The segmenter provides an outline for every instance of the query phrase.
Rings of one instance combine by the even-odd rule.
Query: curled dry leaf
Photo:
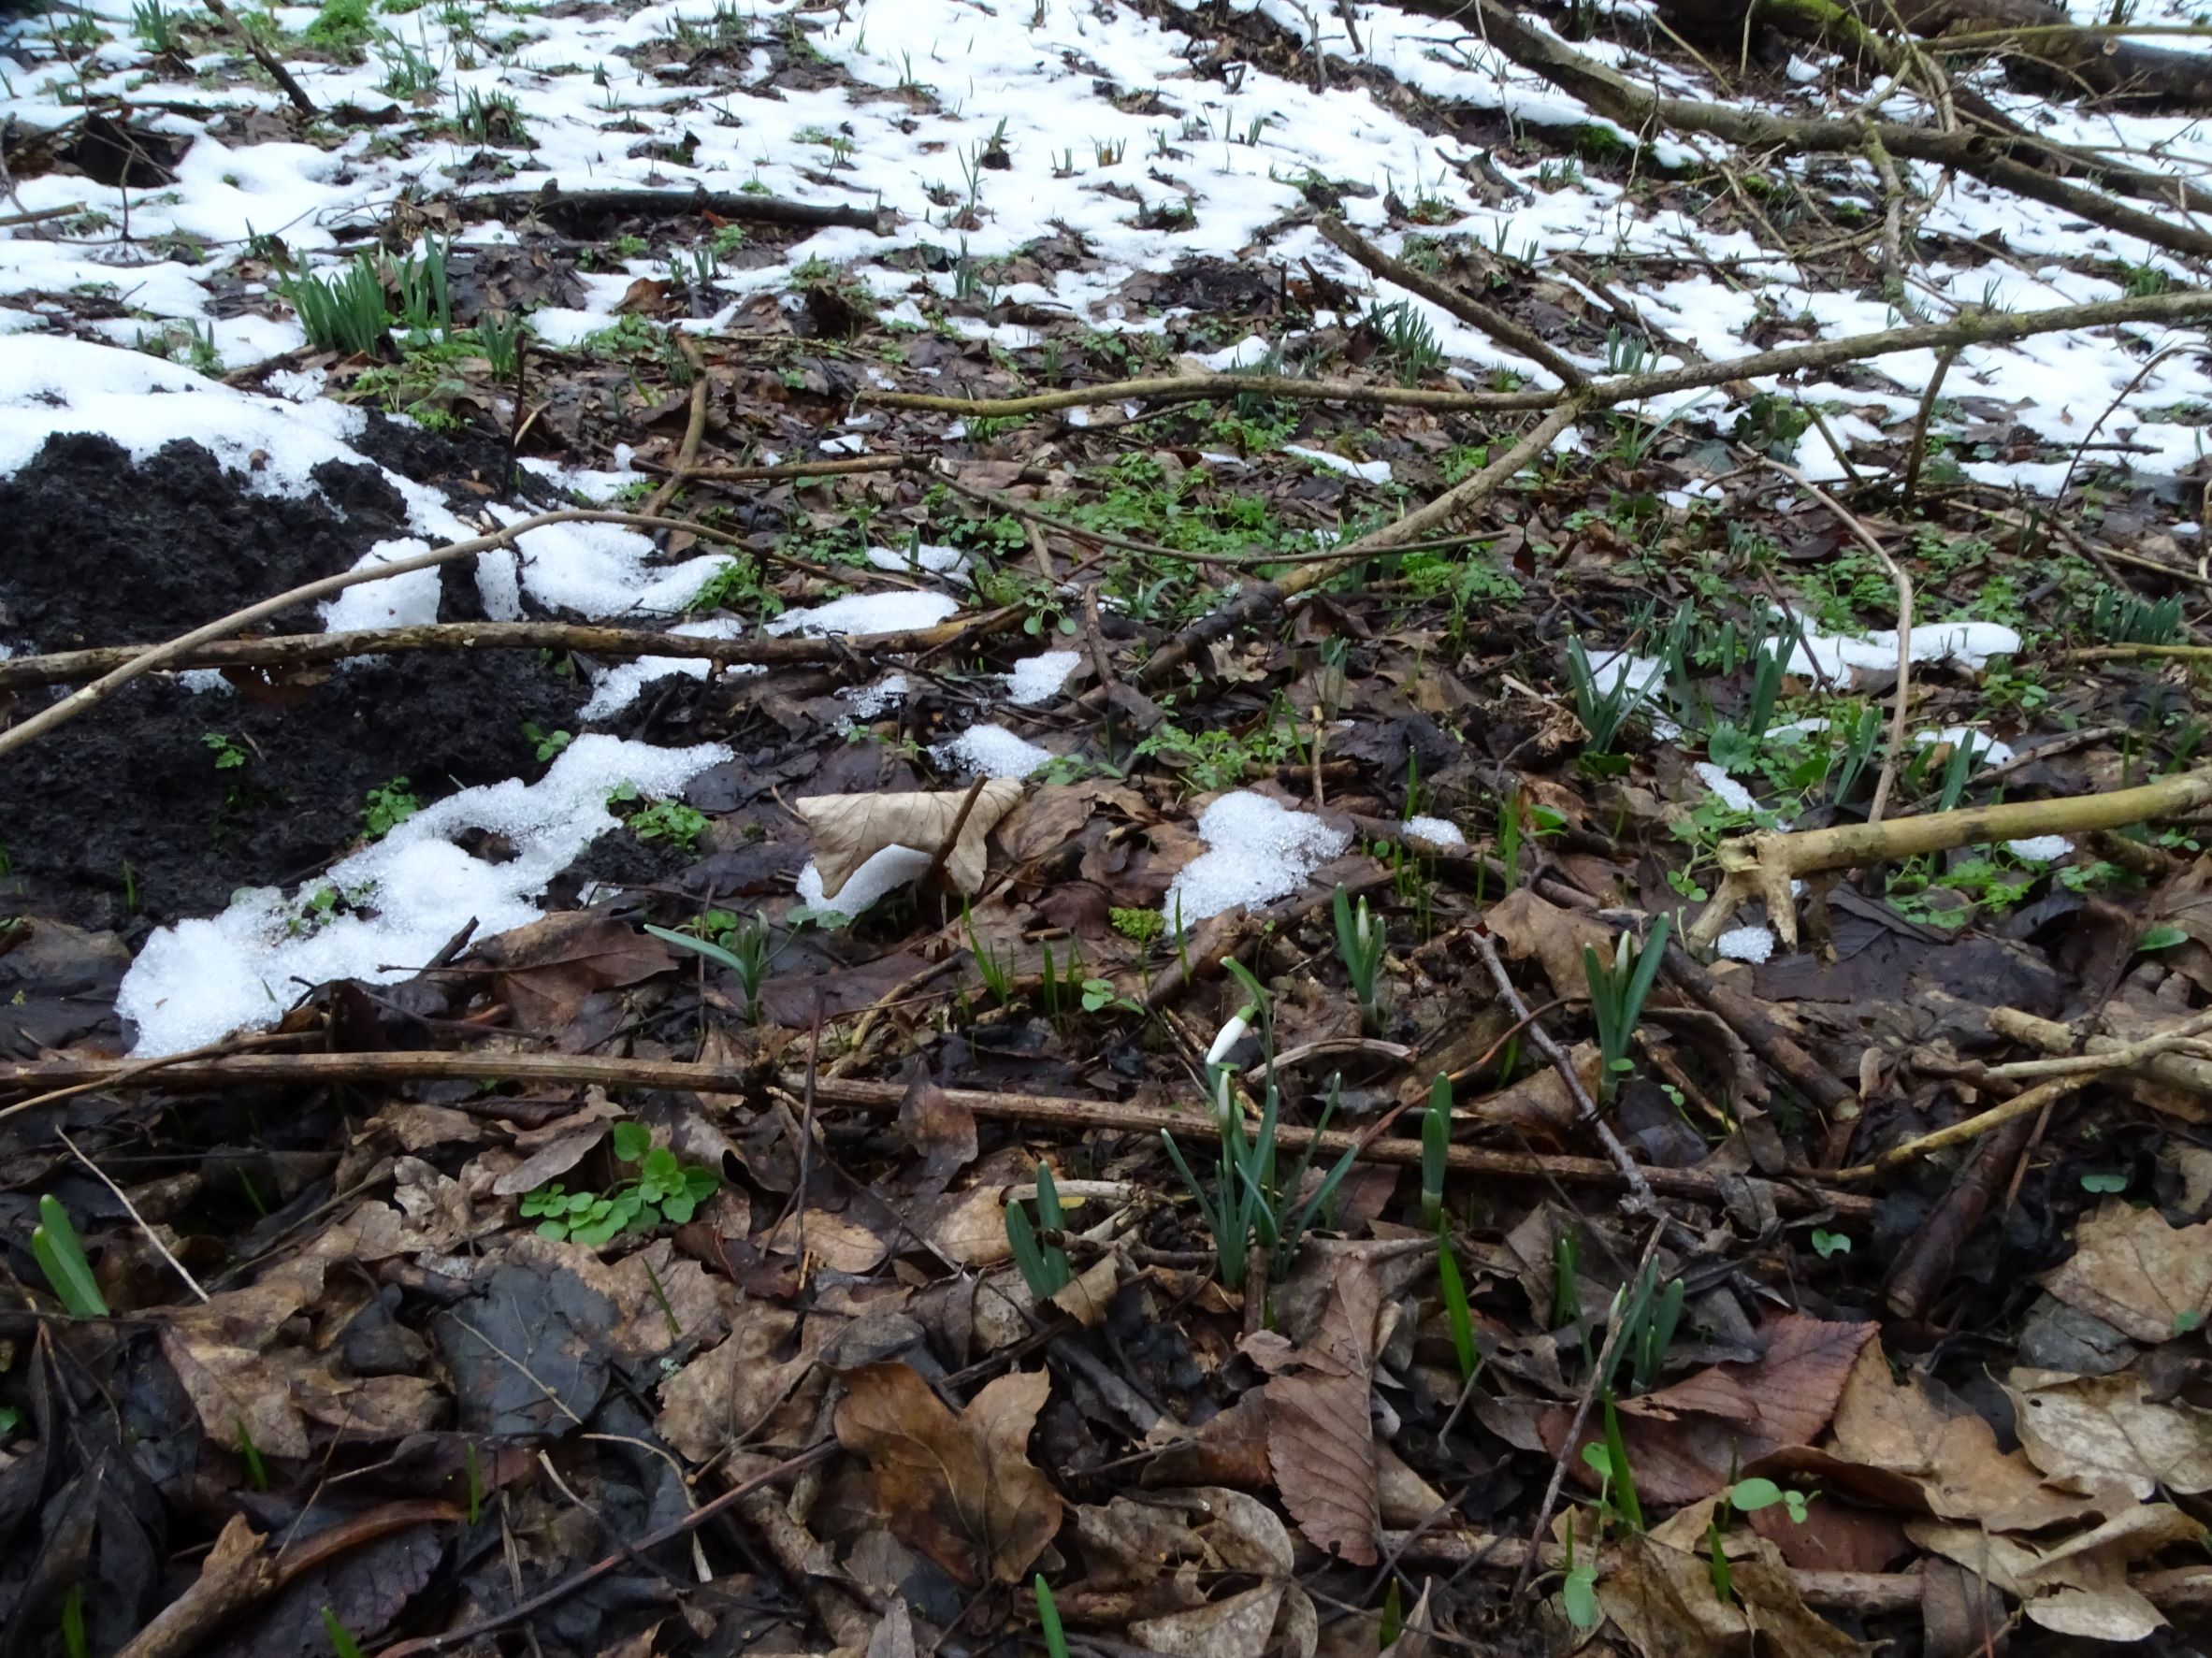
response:
[[[1843,1461],[1910,1480],[1929,1511],[1940,1518],[1986,1524],[1991,1531],[2031,1531],[2074,1520],[2102,1509],[2105,1499],[2053,1486],[2021,1453],[2001,1451],[1989,1423],[1969,1410],[1946,1408],[1916,1377],[1901,1386],[1894,1381],[1879,1345],[1870,1343],[1860,1355],[1835,1411],[1833,1453]]]
[[[1631,1535],[1604,1551],[1597,1593],[1603,1611],[1645,1658],[1713,1658],[1716,1654],[1753,1651],[1756,1636],[1766,1651],[1796,1658],[1861,1658],[1866,1650],[1808,1608],[1793,1576],[1771,1543],[1749,1533],[1731,1533],[1728,1539],[1731,1599],[1716,1594],[1705,1540],[1711,1500],[1685,1510],[1649,1535]]]
[[[1026,1455],[1028,1437],[1050,1388],[1047,1372],[1015,1373],[991,1380],[956,1418],[918,1373],[903,1363],[875,1363],[846,1375],[847,1394],[834,1414],[839,1443],[869,1460],[879,1507],[895,1534],[965,1583],[1017,1582],[1048,1544],[1061,1521],[1061,1498]]]
[[[482,942],[474,953],[499,973],[502,991],[521,1029],[538,1034],[557,1034],[571,1025],[586,998],[597,991],[635,984],[672,967],[674,959],[663,944],[603,911],[556,914]]]
[[[824,899],[833,900],[853,872],[879,851],[900,845],[929,858],[934,855],[951,832],[970,790],[964,790],[822,796],[796,801],[795,808],[813,832]],[[1022,784],[1012,779],[994,779],[983,784],[945,860],[945,873],[959,892],[971,896],[980,888],[987,863],[985,838],[1021,797]]]
[[[2098,1377],[2020,1368],[2011,1374],[2005,1390],[2015,1402],[2017,1429],[2026,1455],[2051,1478],[2084,1484],[2111,1479],[2123,1480],[2137,1498],[2147,1499],[2160,1486],[2182,1495],[2212,1491],[2212,1413],[2184,1404],[2153,1402],[2142,1378],[2127,1371]]]
[[[1260,1361],[1275,1373],[1265,1386],[1268,1457],[1285,1505],[1311,1542],[1354,1564],[1370,1565],[1378,1561],[1379,1487],[1370,1403],[1380,1290],[1373,1274],[1361,1264],[1339,1276],[1312,1344]]]
[[[215,1294],[206,1303],[178,1310],[164,1323],[160,1337],[163,1353],[213,1442],[235,1449],[246,1435],[265,1456],[305,1458],[311,1448],[301,1412],[293,1396],[293,1377],[303,1367],[303,1354],[278,1345],[281,1327],[322,1292],[322,1262],[302,1262],[270,1273],[250,1288]]]
[[[2170,1226],[2155,1207],[2136,1207],[2118,1199],[2077,1222],[2075,1254],[2046,1276],[2045,1286],[2062,1302],[2118,1328],[2134,1340],[2153,1345],[2194,1328],[2212,1307],[2212,1220],[2182,1229]]]
[[[2029,1620],[2060,1634],[2116,1642],[2143,1640],[2165,1623],[2164,1617],[2127,1579],[2127,1566],[2173,1545],[2197,1542],[2205,1528],[2169,1504],[2132,1507],[2106,1522],[2058,1542],[2029,1541],[1966,1524],[1917,1521],[1907,1527],[1912,1539],[2018,1599]]]

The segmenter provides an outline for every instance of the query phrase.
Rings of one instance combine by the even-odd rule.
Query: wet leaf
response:
[[[1043,1370],[1002,1376],[985,1386],[957,1418],[915,1370],[901,1363],[876,1363],[849,1372],[834,1422],[840,1444],[868,1459],[879,1507],[894,1533],[965,1583],[1019,1581],[1049,1542],[1061,1521],[1062,1499],[1027,1456],[1027,1440],[1050,1387]]]
[[[521,1029],[538,1034],[556,1035],[569,1028],[585,1000],[594,992],[638,983],[673,966],[673,959],[664,945],[615,916],[600,911],[559,913],[480,943],[475,953],[499,973],[501,989]]]

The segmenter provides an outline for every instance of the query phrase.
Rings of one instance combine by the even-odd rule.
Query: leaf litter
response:
[[[308,605],[16,752],[0,944],[8,1309],[0,1312],[0,1617],[16,1647],[65,1652],[982,1652],[1037,1638],[1041,1581],[1077,1649],[1251,1658],[1485,1650],[1829,1653],[2204,1640],[2212,1252],[2202,799],[1915,846],[1877,842],[1792,886],[1751,874],[1760,845],[1988,807],[2092,801],[2193,764],[2203,368],[2151,335],[2079,327],[2009,348],[1959,343],[1589,406],[1522,454],[1562,362],[1596,381],[1722,353],[2075,301],[2191,299],[2204,250],[2115,232],[2100,196],[1994,207],[1965,150],[1761,160],[1661,135],[1564,51],[1714,96],[1710,63],[1621,13],[1560,15],[1556,34],[1369,6],[1314,22],[1139,4],[1030,22],[1053,81],[972,46],[975,112],[940,86],[945,14],[511,18],[598,93],[435,18],[343,42],[339,6],[274,36],[332,124],[262,108],[232,37],[153,7],[11,38],[81,93],[9,89],[13,223],[0,267],[22,305],[0,445],[20,557],[0,568],[9,718],[45,707],[51,653],[153,642],[277,591],[574,500],[664,522],[549,526],[474,559]],[[1960,51],[1955,92],[2152,167],[2190,165],[2186,116],[2013,87]],[[1760,26],[1737,97],[1760,118],[1856,103],[1862,61]],[[386,324],[361,350],[304,337],[296,266],[339,272],[361,228]],[[190,224],[173,123],[222,155],[224,190],[305,209]],[[316,657],[295,636],[390,621],[455,624],[470,642]],[[1396,523],[1512,454],[1467,512],[1388,542]],[[505,206],[386,171],[435,148]],[[123,58],[203,83],[158,105],[108,74]],[[1085,131],[990,123],[1010,87]],[[402,317],[438,249],[451,318]],[[491,368],[506,319],[529,313],[519,379]],[[929,405],[1073,392],[1058,410]]]

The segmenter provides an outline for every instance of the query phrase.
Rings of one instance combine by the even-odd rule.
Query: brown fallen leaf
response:
[[[671,968],[674,960],[663,944],[620,919],[603,912],[559,913],[482,942],[473,954],[498,972],[502,994],[513,1011],[517,1027],[533,1034],[556,1035],[569,1028],[585,1000],[596,991],[635,984]]]
[[[764,1252],[794,1256],[803,1250],[806,1257],[831,1271],[855,1275],[870,1272],[890,1253],[888,1242],[856,1220],[814,1207],[790,1213],[759,1242]]]
[[[2179,1403],[2153,1402],[2143,1378],[2128,1371],[2099,1377],[2017,1368],[2008,1377],[2006,1391],[2015,1403],[2017,1430],[2027,1457],[2051,1478],[2085,1483],[2107,1479],[2122,1480],[2138,1499],[2148,1499],[2160,1486],[2181,1495],[2212,1491],[2212,1412]]]
[[[2127,1566],[2171,1546],[2196,1542],[2205,1535],[2201,1523],[2169,1505],[2144,1505],[2128,1508],[2104,1523],[2057,1542],[2031,1541],[1968,1525],[1917,1521],[1907,1528],[1912,1539],[2018,1599],[2028,1619],[2059,1634],[2114,1642],[2142,1641],[2166,1623],[2163,1615],[2127,1580]]]
[[[1191,1610],[1132,1622],[1128,1633],[1139,1647],[1170,1658],[1260,1658],[1274,1645],[1274,1635],[1287,1584],[1277,1580]]]
[[[942,1191],[954,1174],[977,1158],[978,1139],[974,1113],[935,1084],[918,1065],[907,1086],[896,1123],[901,1135],[924,1160],[916,1182],[918,1192],[933,1196]]]
[[[727,1341],[701,1354],[660,1385],[660,1417],[653,1425],[659,1435],[693,1463],[708,1463],[755,1432],[815,1363],[812,1353],[780,1361],[777,1356],[799,1325],[799,1314],[767,1302],[750,1301],[745,1304]]]
[[[817,796],[795,802],[795,808],[813,831],[824,898],[832,901],[857,869],[886,847],[903,846],[926,857],[933,856],[950,833],[970,790]],[[945,861],[945,874],[961,894],[972,895],[980,889],[987,863],[986,837],[1021,797],[1022,786],[1017,779],[992,779],[982,786]]]
[[[2137,1207],[2116,1199],[2077,1222],[2075,1254],[2044,1277],[2045,1286],[2059,1300],[2115,1326],[2138,1342],[2156,1344],[2187,1333],[2212,1312],[2212,1220],[2186,1228],[2172,1228],[2155,1207]]]
[[[1268,1459],[1285,1505],[1311,1542],[1354,1564],[1370,1565],[1378,1562],[1379,1487],[1370,1403],[1381,1288],[1363,1262],[1339,1274],[1312,1344],[1256,1360],[1276,1372],[1265,1385]]]
[[[1896,1384],[1878,1344],[1870,1343],[1862,1351],[1838,1404],[1833,1423],[1833,1454],[1848,1463],[1911,1480],[1929,1511],[1939,1518],[1986,1524],[1991,1531],[2033,1531],[2103,1511],[2110,1499],[2056,1488],[2021,1453],[2001,1451],[1989,1423],[1967,1409],[1946,1407],[1918,1377]]]
[[[1610,960],[1614,940],[1613,930],[1594,917],[1555,906],[1525,886],[1516,889],[1484,914],[1484,926],[1504,944],[1507,955],[1515,961],[1534,958],[1540,962],[1556,996],[1569,1000],[1588,997],[1588,985],[1582,953],[1585,946],[1595,948]]]
[[[1717,1595],[1705,1535],[1713,1503],[1709,1499],[1686,1508],[1649,1534],[1629,1535],[1603,1551],[1597,1594],[1604,1612],[1645,1658],[1712,1658],[1720,1653],[1750,1653],[1757,1636],[1764,1650],[1789,1658],[1860,1658],[1868,1651],[1808,1608],[1793,1576],[1771,1543],[1747,1532],[1732,1531],[1727,1540],[1732,1598]]]
[[[322,1292],[322,1262],[302,1261],[269,1273],[252,1287],[215,1294],[208,1302],[178,1310],[166,1320],[159,1334],[162,1349],[209,1436],[220,1446],[236,1449],[247,1436],[264,1456],[304,1458],[311,1449],[302,1414],[293,1396],[294,1377],[305,1366],[304,1354],[278,1346],[281,1327]]]
[[[1714,1365],[1668,1387],[1621,1403],[1618,1419],[1641,1493],[1664,1505],[1693,1503],[1721,1491],[1742,1463],[1786,1447],[1809,1444],[1829,1423],[1854,1366],[1877,1328],[1874,1324],[1823,1320],[1790,1313],[1765,1327],[1768,1349],[1755,1363]],[[1556,1455],[1572,1418],[1564,1406],[1547,1412],[1540,1423],[1546,1443]],[[1580,1478],[1596,1479],[1578,1454],[1571,1464]],[[1596,1423],[1584,1423],[1585,1443],[1598,1432]]]
[[[862,1365],[846,1375],[847,1393],[835,1411],[834,1424],[840,1444],[868,1459],[879,1506],[893,1533],[965,1583],[1018,1581],[1050,1541],[1061,1521],[1062,1505],[1057,1492],[1029,1460],[1026,1442],[1050,1389],[1047,1372],[1015,1373],[993,1379],[955,1417],[916,1370],[900,1362]]]

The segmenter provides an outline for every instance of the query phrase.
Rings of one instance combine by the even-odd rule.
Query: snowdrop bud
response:
[[[1209,1066],[1221,1064],[1228,1054],[1243,1037],[1249,1028],[1249,1019],[1254,1010],[1248,1006],[1236,1015],[1222,1026],[1207,1053],[1206,1062]]]

